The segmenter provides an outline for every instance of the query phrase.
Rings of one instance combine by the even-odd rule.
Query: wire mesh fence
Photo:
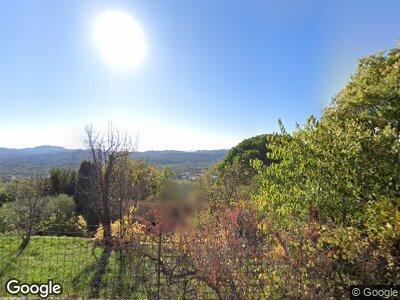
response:
[[[81,237],[67,236],[65,232],[61,233],[54,232],[43,236],[36,235],[31,237],[25,249],[21,250],[22,238],[15,233],[0,234],[0,297],[11,296],[6,289],[6,283],[11,279],[17,279],[22,283],[46,283],[50,280],[62,286],[62,297],[97,298],[152,299],[193,299],[204,298],[211,299],[216,298],[215,293],[203,283],[191,277],[175,275],[179,270],[179,255],[169,250],[171,241],[161,236],[160,245],[156,235],[152,240],[138,236],[128,242],[98,240],[87,237]],[[104,263],[105,252],[109,252],[106,259],[106,263]]]
[[[19,236],[11,234],[0,236],[0,276],[1,284],[0,295],[4,296],[5,292],[5,284],[8,279],[15,278],[25,283],[36,282],[46,282],[50,279],[62,285],[64,291],[66,295],[72,295],[80,291],[84,288],[84,282],[82,279],[78,280],[77,276],[95,261],[91,253],[91,247],[89,238],[84,238],[61,236],[33,236],[27,246],[21,254],[18,254],[21,241]]]
[[[22,238],[14,232],[0,234],[0,297],[11,296],[21,296],[21,294],[11,295],[5,286],[10,279],[18,279],[20,283],[34,284],[43,284],[51,280],[62,287],[61,298],[149,299],[254,299],[277,298],[309,298],[324,299],[328,295],[336,295],[340,299],[347,291],[334,281],[326,281],[332,272],[325,260],[319,261],[319,254],[323,258],[324,254],[315,253],[318,257],[305,258],[301,262],[303,247],[291,250],[300,253],[295,260],[289,261],[282,247],[270,247],[268,243],[255,236],[241,237],[246,234],[242,232],[231,232],[235,236],[240,235],[228,243],[223,241],[224,235],[227,241],[229,232],[218,233],[217,231],[209,232],[204,236],[195,231],[194,235],[187,229],[178,239],[175,232],[169,234],[156,226],[150,230],[138,232],[130,227],[116,231],[106,239],[99,229],[86,236],[71,236],[75,233],[59,232],[48,232],[31,236],[25,248],[21,248],[24,243]],[[310,284],[302,294],[304,280],[320,281],[330,283],[325,286]],[[315,277],[303,276],[304,268],[311,268]],[[314,265],[307,264],[314,261]]]

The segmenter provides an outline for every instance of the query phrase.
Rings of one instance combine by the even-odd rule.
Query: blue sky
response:
[[[54,1],[6,0],[0,2],[0,147],[26,147],[47,144],[76,148],[82,147],[84,125],[92,123],[101,130],[111,120],[115,126],[139,136],[139,150],[158,149],[180,149],[185,150],[229,148],[246,137],[277,130],[277,119],[281,118],[289,130],[312,114],[319,116],[334,94],[342,87],[353,71],[358,57],[393,47],[400,36],[400,1],[266,1],[169,0],[106,1],[76,0]],[[123,11],[133,16],[141,25],[148,45],[145,60],[131,72],[115,73],[102,62],[93,40],[93,24],[99,15],[110,9]]]

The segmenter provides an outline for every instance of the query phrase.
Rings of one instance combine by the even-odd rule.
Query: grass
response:
[[[0,237],[0,297],[10,296],[5,289],[6,282],[11,279],[17,279],[22,283],[46,283],[51,279],[62,286],[63,290],[62,297],[72,297],[87,298],[89,294],[91,281],[93,277],[95,264],[103,249],[97,247],[94,251],[92,242],[88,238],[56,236],[36,236],[32,237],[27,247],[21,255],[17,256],[18,250],[21,240],[18,236],[4,235]],[[153,262],[143,258],[134,251],[125,254],[124,272],[120,273],[120,264],[118,252],[112,251],[106,271],[103,277],[103,286],[99,297],[106,298],[128,298],[143,299],[156,298],[157,293],[156,280],[156,267]],[[183,291],[181,285],[173,285],[162,277],[162,294],[168,293],[170,296],[179,294]]]
[[[0,296],[6,296],[5,284],[10,278],[15,278],[24,283],[46,283],[50,278],[54,282],[62,285],[63,289],[63,294],[67,296],[72,296],[76,294],[81,294],[87,290],[90,280],[90,276],[80,277],[95,261],[95,257],[92,253],[92,249],[90,241],[84,238],[70,237],[47,237],[36,236],[32,237],[28,246],[20,256],[17,256],[18,248],[21,242],[20,238],[16,236],[0,236]]]
[[[46,283],[51,279],[62,286],[63,292],[62,297],[76,297],[84,298],[89,295],[91,280],[95,271],[93,267],[100,256],[102,249],[97,248],[93,251],[92,243],[88,238],[57,236],[36,236],[32,237],[27,247],[21,255],[17,256],[18,250],[21,240],[18,236],[0,236],[0,297],[9,296],[5,289],[6,282],[11,279],[17,279],[22,283]],[[155,277],[154,266],[135,255],[126,258],[125,267],[127,271],[123,274],[119,273],[119,264],[118,255],[114,250],[110,257],[106,272],[103,277],[103,285],[100,296],[105,298],[116,297],[143,299],[153,298],[157,290],[152,282]]]

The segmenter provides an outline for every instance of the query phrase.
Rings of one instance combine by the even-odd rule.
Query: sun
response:
[[[124,12],[115,10],[109,10],[99,16],[95,21],[93,32],[96,45],[104,62],[115,70],[120,71],[124,71],[132,69],[140,63],[145,58],[146,44],[144,34],[142,28],[136,20],[128,14]]]

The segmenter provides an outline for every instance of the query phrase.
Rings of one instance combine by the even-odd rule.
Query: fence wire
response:
[[[162,237],[162,253],[157,242],[150,242],[146,240],[136,240],[122,245],[118,245],[104,241],[100,242],[88,237],[79,237],[67,236],[65,232],[59,233],[54,232],[45,236],[36,235],[31,237],[29,243],[21,253],[20,248],[23,239],[15,233],[0,234],[0,297],[11,296],[6,290],[6,282],[11,279],[17,279],[22,283],[46,283],[50,280],[62,286],[62,297],[132,299],[213,299],[217,298],[214,292],[204,284],[189,277],[174,277],[161,267],[160,262],[179,268],[179,257],[168,251],[168,241]],[[101,280],[96,293],[95,278],[106,246],[111,250],[105,268],[100,274]]]

